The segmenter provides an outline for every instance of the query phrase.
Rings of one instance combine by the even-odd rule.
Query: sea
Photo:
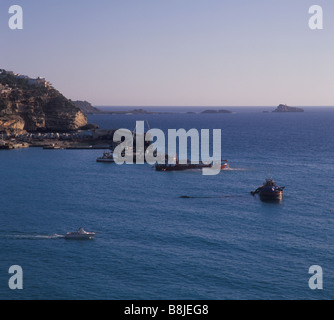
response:
[[[306,107],[304,113],[272,113],[273,107],[226,107],[232,114],[200,114],[208,107],[142,107],[147,110],[169,112],[164,114],[89,115],[88,122],[98,124],[102,128],[126,128],[134,131],[137,121],[145,121],[146,127],[162,129],[165,133],[169,129],[222,129],[222,158],[229,160],[230,168],[217,175],[206,176],[199,170],[179,172],[158,172],[150,165],[120,165],[95,162],[104,150],[44,150],[39,147],[0,152],[0,300],[58,300],[62,299],[75,300],[258,300],[299,300],[334,299],[334,138],[334,108]],[[266,203],[249,193],[257,188],[269,177],[273,177],[279,186],[285,186],[282,203]],[[97,233],[95,240],[83,241],[66,240],[63,235],[80,227]],[[23,289],[11,289],[9,283],[14,274],[9,272],[12,265],[20,266],[23,273]],[[311,266],[317,266],[317,273],[310,272]]]

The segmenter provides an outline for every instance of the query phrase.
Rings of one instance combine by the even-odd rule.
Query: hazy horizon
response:
[[[91,104],[95,107],[106,108],[117,108],[115,107],[124,108],[130,107],[139,108],[150,107],[163,108],[170,108],[168,107],[175,108],[179,107],[186,108],[275,108],[279,105],[255,105],[257,106],[251,105],[233,105],[235,106],[227,105],[220,105],[222,106],[216,105],[95,105]],[[312,105],[307,106],[297,105],[287,105],[292,107],[313,108],[319,108],[317,107],[326,108],[330,108],[334,107],[334,105],[318,105],[310,106]]]
[[[315,3],[322,6],[324,13],[324,30],[311,30],[308,25],[310,6],[314,5],[314,1],[304,0],[289,1],[239,0],[234,1],[214,0],[185,0],[181,1],[127,0],[121,1],[111,0],[83,1],[47,0],[15,1],[23,7],[24,30],[9,30],[8,25],[8,8],[13,4],[13,0],[2,0],[0,4],[0,38],[3,45],[0,68],[35,77],[39,76],[46,77],[59,91],[72,100],[86,100],[96,106],[276,106],[281,103],[293,106],[332,106],[334,102],[332,86],[334,46],[333,40],[334,28],[334,2],[319,0]]]

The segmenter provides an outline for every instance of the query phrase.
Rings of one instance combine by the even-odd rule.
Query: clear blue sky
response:
[[[282,103],[299,106],[334,105],[334,1],[328,0],[185,0],[99,0],[92,1],[77,0],[0,0],[0,67],[31,76],[44,76],[68,98],[91,101],[94,105],[169,106],[273,106]],[[308,8],[314,4],[322,5],[324,12],[324,31],[311,31],[308,26]],[[8,29],[9,7],[15,4],[22,5],[24,12],[24,28],[21,32]]]

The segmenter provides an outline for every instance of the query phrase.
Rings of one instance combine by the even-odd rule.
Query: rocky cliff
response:
[[[25,76],[23,77],[0,69],[0,132],[13,132],[26,131],[30,132],[39,131],[52,131],[65,132],[75,130],[87,124],[87,119],[83,112],[71,101],[67,99],[58,91],[45,81],[35,81]]]

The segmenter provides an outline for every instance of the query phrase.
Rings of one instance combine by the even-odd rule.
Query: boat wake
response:
[[[45,235],[27,234],[9,234],[5,236],[6,238],[13,239],[37,240],[41,240],[56,239],[64,238],[64,235],[55,234]]]
[[[234,196],[181,196],[178,198],[187,199],[206,199],[213,198],[211,199],[226,198],[231,198]]]

